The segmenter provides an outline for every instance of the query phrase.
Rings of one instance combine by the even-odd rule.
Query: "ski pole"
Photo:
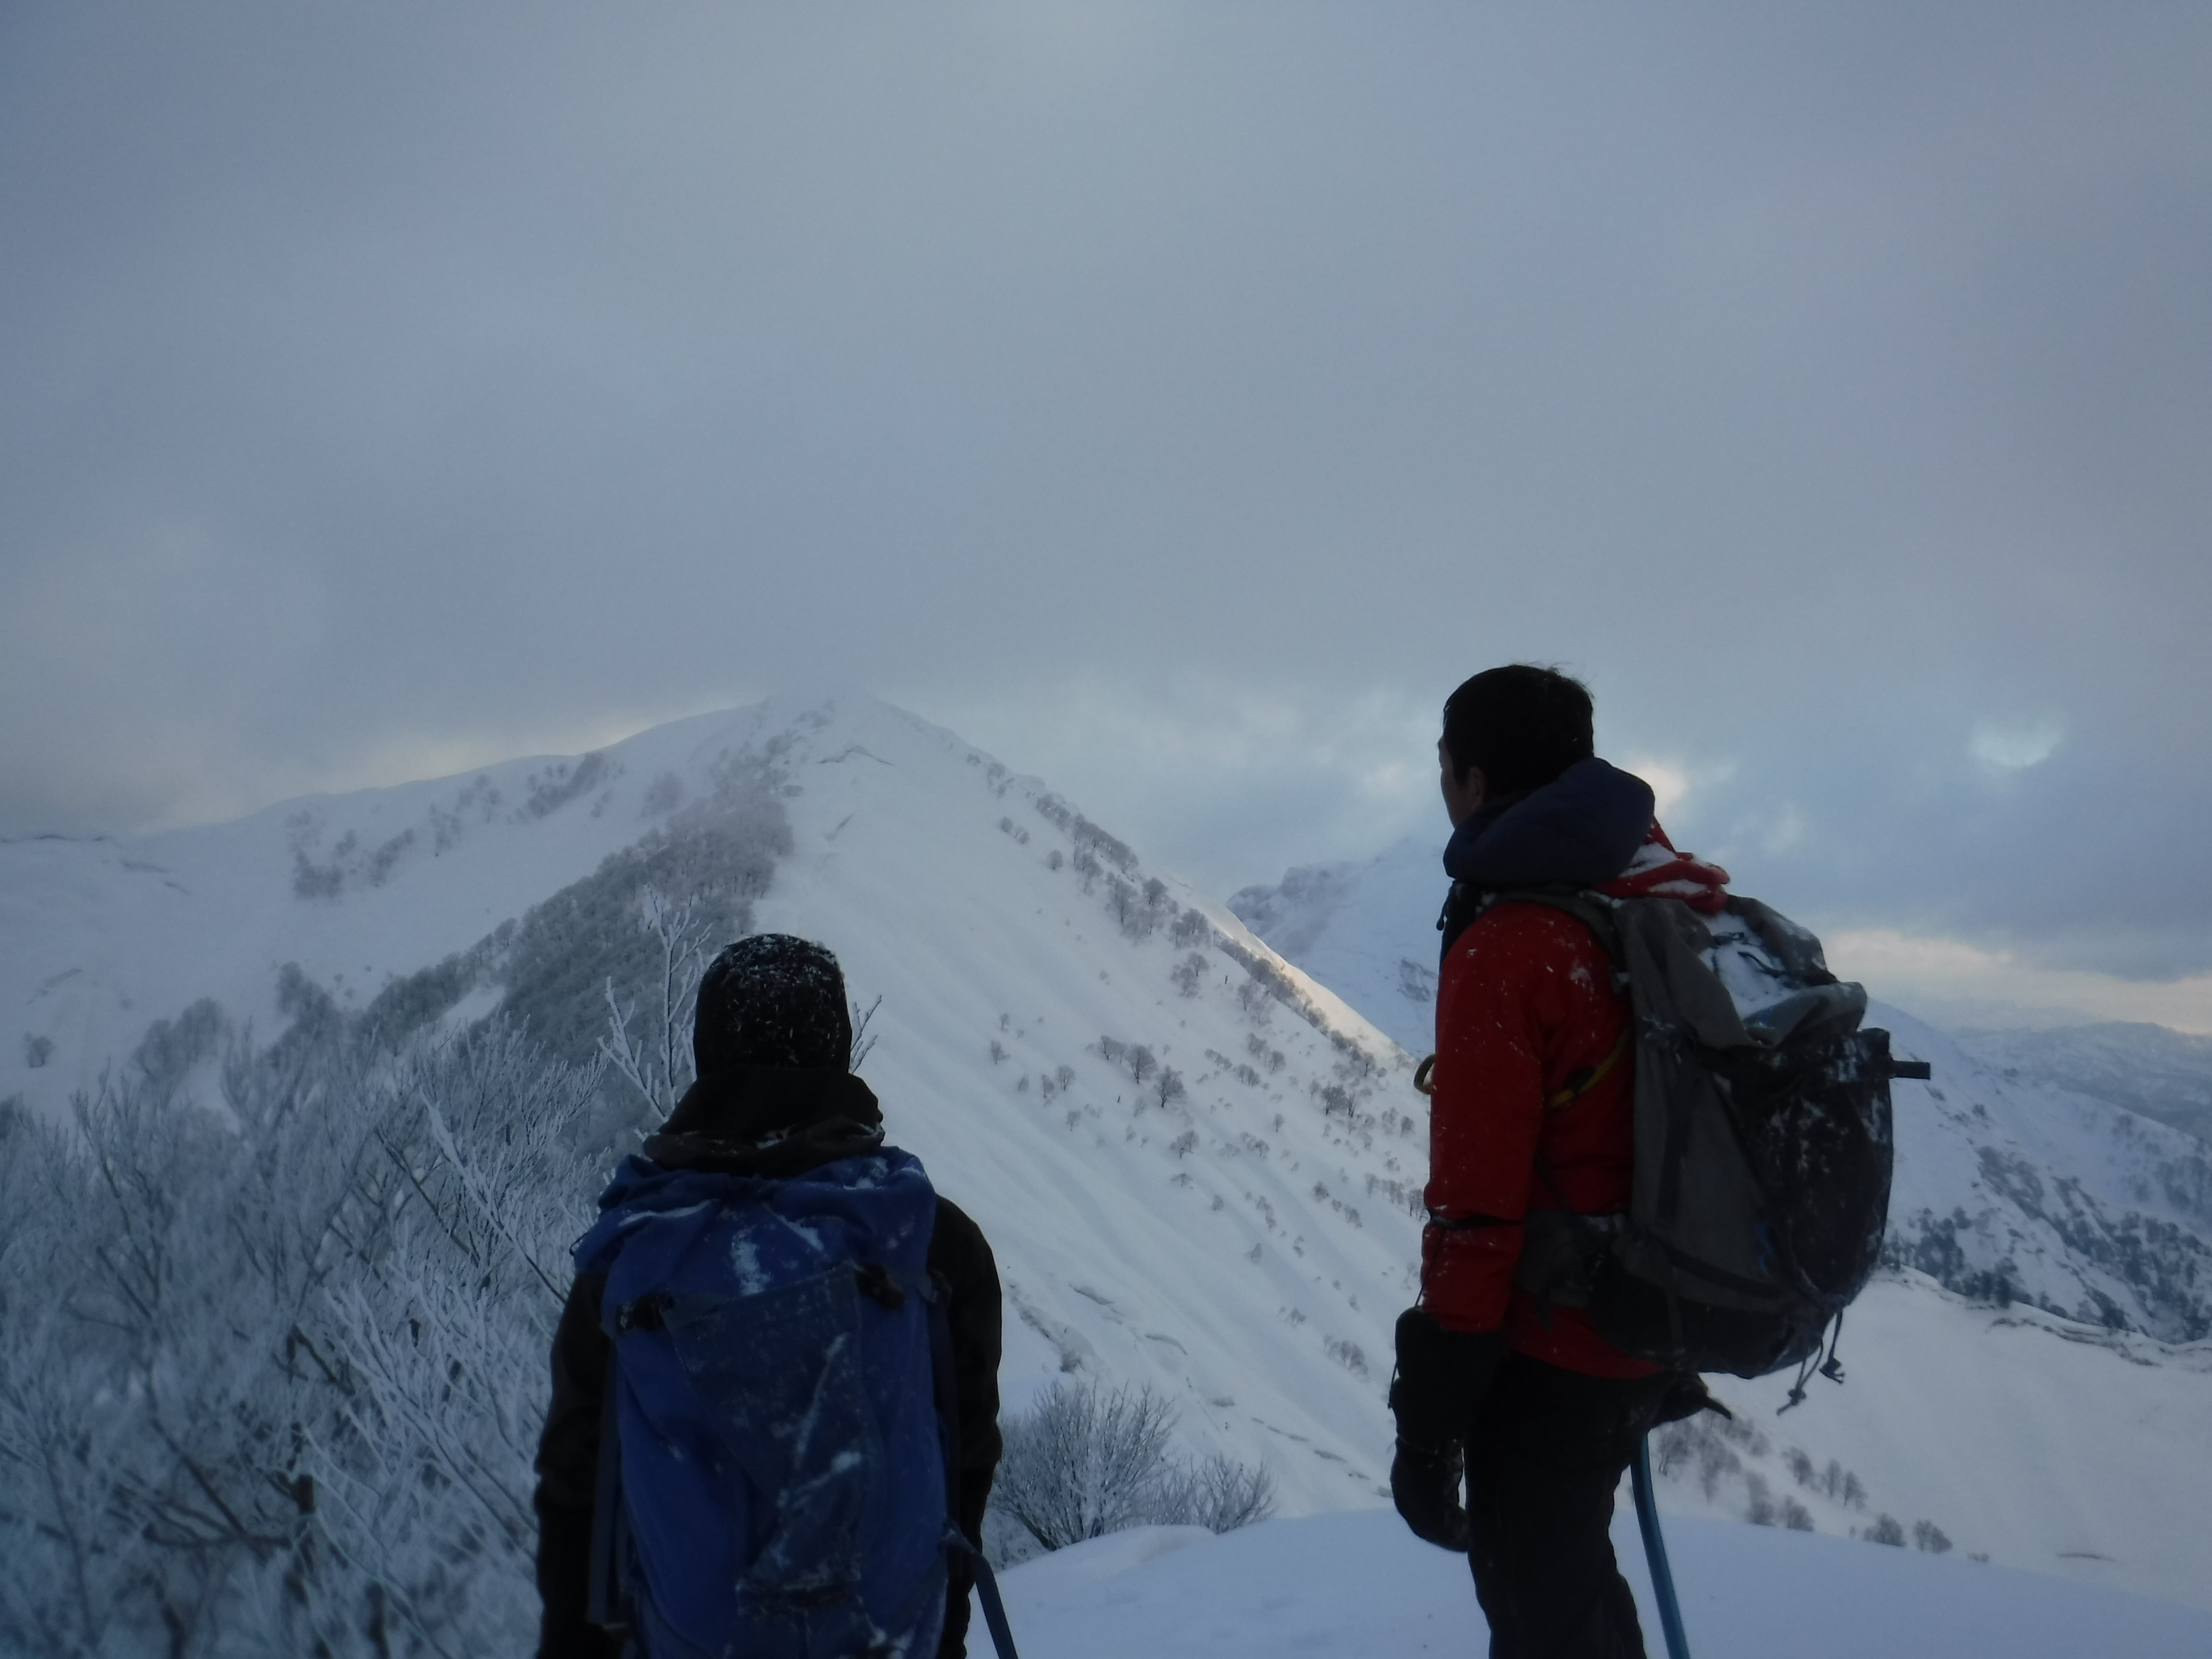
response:
[[[1648,1438],[1639,1442],[1633,1468],[1633,1490],[1643,1540],[1669,1659],[1691,1659],[1659,1522],[1650,1467]]]

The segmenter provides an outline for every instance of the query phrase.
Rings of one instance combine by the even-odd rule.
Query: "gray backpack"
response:
[[[1671,898],[1614,900],[1579,890],[1503,890],[1488,898],[1550,905],[1585,923],[1607,953],[1631,1000],[1635,1063],[1633,1177],[1629,1212],[1607,1217],[1531,1209],[1516,1281],[1540,1304],[1587,1308],[1601,1335],[1626,1352],[1664,1367],[1755,1376],[1802,1364],[1791,1403],[1880,1257],[1893,1170],[1890,1079],[1929,1075],[1926,1064],[1892,1060],[1887,1031],[1863,1026],[1866,993],[1828,971],[1816,938],[1757,901],[1734,897],[1710,921]],[[1824,1373],[1839,1377],[1832,1342]]]

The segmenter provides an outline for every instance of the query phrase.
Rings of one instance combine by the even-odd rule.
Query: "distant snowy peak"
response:
[[[1441,867],[1442,835],[1431,839],[1409,836],[1369,860],[1306,866],[1291,869],[1275,885],[1247,887],[1231,897],[1228,906],[1259,936],[1311,976],[1331,987],[1410,1053],[1425,1054],[1432,1048],[1437,949],[1434,924],[1449,884]]]

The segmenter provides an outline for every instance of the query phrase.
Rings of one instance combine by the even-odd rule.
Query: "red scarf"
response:
[[[1660,896],[1678,898],[1700,914],[1713,915],[1725,908],[1728,872],[1719,866],[1676,850],[1655,817],[1648,831],[1646,840],[1620,876],[1596,889],[1601,894],[1618,898]]]

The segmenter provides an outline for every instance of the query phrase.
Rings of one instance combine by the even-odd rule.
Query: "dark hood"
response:
[[[1595,757],[1576,763],[1548,785],[1491,803],[1455,831],[1443,856],[1445,871],[1455,880],[1482,890],[1560,884],[1583,887],[1598,885],[1620,876],[1647,839],[1656,804],[1652,789],[1643,781]]]
[[[702,1077],[688,1090],[659,1131],[643,1144],[642,1154],[662,1167],[783,1178],[825,1163],[874,1151],[883,1144],[884,1132],[880,1107],[868,1085],[848,1072],[836,1069],[738,1066]]]

